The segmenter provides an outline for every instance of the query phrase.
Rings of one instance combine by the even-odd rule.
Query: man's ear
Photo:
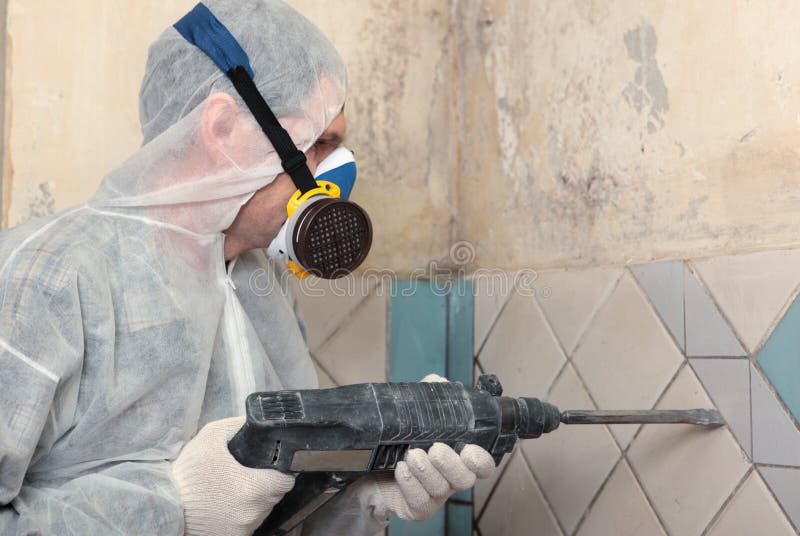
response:
[[[233,97],[225,93],[218,92],[209,96],[205,101],[203,107],[200,128],[200,139],[207,154],[216,162],[221,163],[227,161],[223,152],[228,144],[236,123],[239,109]]]

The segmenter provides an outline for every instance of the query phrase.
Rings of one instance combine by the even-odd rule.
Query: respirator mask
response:
[[[248,56],[230,32],[201,2],[175,25],[176,30],[188,41],[207,54],[227,76],[280,157],[282,166],[298,189],[287,204],[287,220],[268,249],[268,253],[271,257],[285,261],[293,273],[302,279],[311,275],[326,279],[335,279],[348,275],[364,261],[372,245],[372,229],[369,217],[361,207],[348,199],[357,173],[352,153],[344,148],[337,149],[319,165],[316,179],[308,167],[305,154],[298,150],[287,131],[283,128],[256,86]]]
[[[302,280],[312,274],[328,279],[333,279],[349,273],[364,260],[371,244],[371,223],[365,212],[357,204],[347,201],[356,179],[357,171],[353,153],[341,146],[323,160],[318,166],[315,179],[319,187],[304,195],[299,190],[292,196],[287,207],[288,218],[267,250],[268,256],[288,265],[290,271]]]

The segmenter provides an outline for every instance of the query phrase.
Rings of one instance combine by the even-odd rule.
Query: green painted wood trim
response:
[[[441,285],[434,285],[426,281],[397,281],[393,286],[389,312],[389,381],[418,381],[427,374],[434,373],[445,376],[452,381],[461,381],[468,385],[473,383],[473,335],[474,301],[471,281],[458,280],[447,293]],[[389,536],[472,536],[472,490],[454,495],[455,501],[448,504],[431,519],[423,523],[408,523],[395,518],[390,521]]]

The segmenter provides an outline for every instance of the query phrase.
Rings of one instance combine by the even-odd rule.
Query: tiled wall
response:
[[[389,293],[380,282],[350,277],[346,281],[330,282],[322,280],[307,280],[301,284],[295,281],[294,292],[298,299],[306,323],[309,348],[316,365],[321,388],[363,382],[387,381],[387,312]]]
[[[774,535],[795,534],[800,526],[800,358],[800,300],[795,299],[800,283],[800,249],[693,260],[665,262],[624,268],[542,272],[531,286],[498,292],[496,280],[476,281],[475,330],[476,369],[497,374],[510,395],[540,396],[566,409],[622,409],[718,407],[729,425],[709,430],[685,425],[564,426],[544,438],[519,443],[515,453],[506,460],[496,478],[479,484],[475,492],[476,532],[482,536],[509,535]]]
[[[475,491],[475,532],[481,536],[512,535],[769,535],[795,534],[800,526],[800,307],[800,249],[713,258],[664,262],[630,267],[539,272],[536,276],[475,277],[474,344],[476,374],[482,371],[498,374],[508,395],[540,396],[565,409],[622,409],[718,407],[728,424],[716,430],[683,425],[565,426],[540,439],[520,442],[491,480],[480,482]],[[359,283],[344,292],[320,281],[299,297],[309,327],[309,342],[324,386],[387,379],[388,285]]]

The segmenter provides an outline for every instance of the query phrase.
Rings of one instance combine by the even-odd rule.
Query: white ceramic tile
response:
[[[762,376],[755,368],[751,366],[751,375],[753,458],[754,462],[781,465],[800,466],[800,433],[792,420],[784,410]]]
[[[537,439],[523,440],[520,446],[530,464],[537,481],[566,532],[572,532],[596,493],[618,460],[620,453],[613,438],[605,426],[572,426],[562,425],[560,428]],[[595,409],[572,367],[568,365],[555,383],[548,400],[562,409]]]
[[[516,536],[534,534],[538,536],[559,536],[563,534],[558,526],[539,489],[526,463],[518,452],[509,462],[509,466],[497,487],[479,521],[479,527],[482,534],[494,536]]]
[[[349,315],[371,294],[375,292],[374,282],[351,274],[348,278],[331,281],[315,278],[309,278],[301,282],[293,277],[293,289],[298,301],[307,326],[308,345],[311,351],[316,351],[332,334]]]
[[[588,389],[600,409],[646,409],[651,408],[665,388],[684,359],[671,337],[630,275],[626,274],[596,317],[574,354],[573,361],[579,373],[585,381]],[[627,446],[638,427],[629,425],[620,425],[610,428],[623,447]]]
[[[614,470],[577,532],[577,536],[646,536],[666,535],[651,507],[647,501],[628,464],[623,459]]]
[[[747,535],[792,536],[795,532],[757,472],[753,471],[722,512],[708,533],[708,536],[728,536],[736,534]]]
[[[693,262],[694,266],[718,304],[741,337],[748,350],[754,351],[778,318],[780,312],[786,305],[800,282],[800,250],[789,250],[762,252],[742,255],[717,257]]]
[[[485,372],[496,374],[502,383],[505,395],[522,396],[543,396],[566,360],[533,297],[525,296],[515,293],[511,297],[488,337],[479,357],[480,364]]]
[[[496,468],[494,472],[489,478],[477,480],[473,490],[474,515],[478,516],[482,511],[487,499],[497,483],[510,459],[514,456],[519,449],[519,443],[517,443],[512,453],[504,457]]]
[[[501,310],[508,300],[513,288],[513,278],[510,274],[500,271],[486,271],[476,273],[473,279],[474,309],[474,327],[473,332],[474,340],[473,347],[475,352],[479,351]]]
[[[581,335],[585,330],[591,318],[600,306],[621,274],[621,270],[611,269],[589,269],[585,270],[576,270],[540,272],[536,282],[537,291],[536,296],[547,318],[567,353],[571,355]]]
[[[650,299],[657,312],[671,333],[681,350],[685,349],[684,312],[684,267],[682,261],[664,261],[666,262],[653,263],[634,266],[630,268],[639,284]]]
[[[746,352],[738,340],[717,306],[687,266],[685,270],[684,281],[686,356],[691,357],[708,357],[712,356],[729,357],[745,356]]]
[[[795,468],[771,467],[763,466],[758,468],[764,479],[775,495],[785,511],[790,517],[796,527],[800,530],[800,469]]]
[[[751,427],[750,380],[750,365],[748,359],[725,359],[713,358],[709,359],[698,358],[690,360],[692,367],[714,403],[721,413],[731,431],[743,449],[752,457]]]
[[[341,385],[377,381],[386,381],[387,357],[387,324],[386,319],[387,297],[374,294],[367,299],[320,349],[314,355],[329,373],[334,381]]]
[[[628,450],[628,458],[634,471],[638,474],[645,491],[671,534],[689,535],[700,534],[723,504],[750,466],[744,455],[727,428],[705,428],[689,425],[645,425]],[[713,406],[691,368],[685,366],[657,406],[661,409],[709,408]]]

